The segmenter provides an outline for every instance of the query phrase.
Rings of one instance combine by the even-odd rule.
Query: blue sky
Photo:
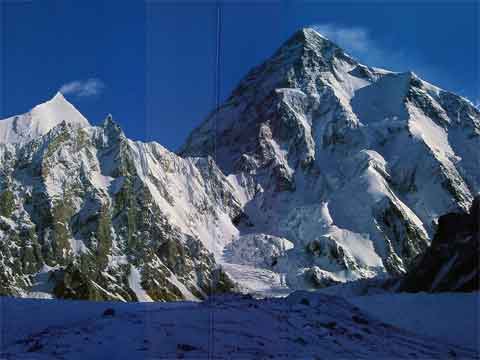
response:
[[[178,148],[192,129],[200,123],[215,105],[216,29],[217,8],[215,2],[111,1],[34,0],[30,1],[1,1],[0,80],[0,117],[5,117],[28,110],[37,103],[45,101],[61,88],[67,97],[95,125],[111,112],[130,138],[142,140],[154,140],[173,150]],[[403,2],[371,1],[304,2],[292,1],[221,2],[222,22],[220,64],[220,97],[225,98],[246,72],[269,56],[296,30],[305,26],[316,26],[364,63],[399,71],[412,70],[428,81],[476,101],[480,101],[479,78],[479,1],[432,1],[418,2],[408,0]]]

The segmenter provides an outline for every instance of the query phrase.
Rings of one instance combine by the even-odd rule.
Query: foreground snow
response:
[[[479,293],[453,293],[431,294],[421,293],[415,294],[402,293],[398,294],[389,294],[355,297],[349,299],[350,302],[371,315],[385,322],[422,335],[438,338],[450,343],[479,350],[480,346],[479,321]]]
[[[430,339],[376,320],[342,298],[314,293],[297,292],[286,298],[256,300],[246,296],[232,296],[201,303],[189,302],[165,303],[109,303],[1,298],[2,317],[0,321],[3,327],[0,358],[9,359],[142,359],[150,358],[163,359],[183,358],[198,359],[244,359],[293,358],[297,359],[342,358],[396,359],[401,358],[474,358],[478,355],[474,351]],[[385,303],[374,297],[364,297],[365,301],[372,300],[383,310]],[[104,316],[102,312],[111,307],[116,313],[112,316]],[[394,295],[390,299],[395,306],[403,306],[405,302],[394,302]],[[361,307],[366,304],[358,301]]]

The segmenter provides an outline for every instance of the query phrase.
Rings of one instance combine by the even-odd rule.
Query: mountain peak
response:
[[[330,41],[328,38],[316,30],[315,28],[311,27],[306,27],[299,30],[299,31],[303,33],[306,38],[317,37],[319,37],[324,40],[329,41]]]
[[[79,113],[78,111],[73,104],[69,101],[67,99],[60,91],[57,91],[53,97],[45,102],[38,105],[35,107],[40,107],[49,104],[50,107],[61,107],[68,108],[71,110],[75,110],[75,112]]]
[[[294,33],[286,42],[285,45],[289,46],[296,45],[300,43],[306,45],[310,45],[314,47],[319,47],[332,46],[338,49],[338,46],[313,28],[309,27],[305,27],[307,28],[302,28]]]
[[[57,91],[55,95],[54,95],[50,101],[66,101],[66,100],[63,94],[59,91]]]
[[[297,31],[283,44],[274,56],[274,60],[278,56],[284,59],[287,63],[296,59],[301,59],[302,67],[309,63],[312,64],[311,60],[325,66],[331,65],[334,59],[340,59],[354,65],[358,65],[358,62],[352,58],[340,47],[335,43],[311,27],[306,27]],[[307,58],[307,61],[302,60]]]
[[[114,121],[113,118],[112,114],[108,114],[104,121],[103,122],[102,127],[104,128],[105,132],[110,139],[126,138],[125,137],[125,135],[123,131],[117,122]]]
[[[13,116],[9,118],[0,121],[0,143],[25,143],[45,134],[55,127],[64,122],[78,128],[90,126],[86,118],[65,98],[61,92],[57,92],[51,99],[34,107],[34,108],[25,114]]]
[[[58,106],[74,108],[77,112],[78,111],[74,106],[72,103],[70,103],[60,91],[57,91],[54,95],[53,97],[52,97],[48,100],[35,106],[32,110],[41,107],[49,106],[50,107],[58,107]]]
[[[312,27],[305,27],[300,29],[293,33],[293,34],[287,42],[294,39],[302,41],[302,42],[316,40],[321,40],[331,42],[328,38],[320,33]]]
[[[119,130],[120,126],[113,120],[113,115],[109,113],[104,120],[102,126],[105,128],[111,128],[109,127],[118,128]]]

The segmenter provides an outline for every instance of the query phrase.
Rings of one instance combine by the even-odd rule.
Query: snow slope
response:
[[[439,293],[435,294],[421,293],[412,294],[406,293],[386,294],[346,298],[349,302],[357,306],[362,310],[380,320],[396,326],[428,337],[440,339],[444,342],[477,350],[477,355],[480,350],[480,333],[479,329],[480,309],[480,295],[477,291],[473,293]]]
[[[423,359],[474,358],[479,355],[475,351],[443,343],[379,321],[361,311],[340,298],[311,293],[298,292],[286,298],[257,300],[239,296],[218,298],[202,303],[186,302],[133,304],[1,298],[1,326],[9,331],[2,331],[0,357],[7,360],[32,359],[119,359],[172,359],[177,358],[196,359],[324,359],[386,359],[419,358]],[[114,310],[113,316],[103,316],[104,311],[109,308]]]

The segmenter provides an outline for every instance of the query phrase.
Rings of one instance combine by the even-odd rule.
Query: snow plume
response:
[[[312,26],[318,32],[347,50],[350,51],[356,55],[362,54],[366,54],[371,51],[380,52],[376,47],[374,43],[371,39],[367,29],[360,27],[343,27],[331,24],[320,24]]]
[[[59,90],[62,94],[66,95],[70,94],[79,97],[88,97],[98,95],[102,92],[105,87],[105,85],[103,81],[97,78],[90,78],[86,80],[78,80],[72,81],[61,86]]]
[[[404,53],[387,49],[383,49],[373,37],[368,29],[363,27],[347,27],[335,24],[314,24],[312,28],[338,45],[355,57],[366,63],[376,66],[396,69],[403,72],[411,67],[407,60],[404,64]]]

